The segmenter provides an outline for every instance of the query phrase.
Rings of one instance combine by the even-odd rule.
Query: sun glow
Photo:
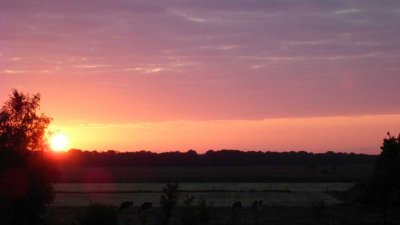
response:
[[[68,140],[65,134],[61,133],[56,133],[50,137],[50,146],[53,151],[58,151],[56,152],[65,151],[66,149],[68,144]]]

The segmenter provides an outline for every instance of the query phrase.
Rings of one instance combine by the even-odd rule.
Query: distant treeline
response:
[[[330,151],[323,153],[311,153],[303,151],[295,152],[273,152],[251,151],[227,150],[220,150],[218,151],[210,150],[203,154],[198,154],[195,150],[190,150],[186,152],[172,152],[156,153],[147,151],[129,152],[119,152],[110,150],[105,152],[89,151],[83,151],[74,149],[56,157],[59,164],[65,166],[81,166],[94,167],[98,166],[105,167],[122,167],[127,166],[131,167],[146,166],[152,167],[167,166],[257,166],[270,165],[293,166],[308,166],[313,167],[324,166],[333,166],[357,164],[372,164],[376,160],[377,156],[373,155],[349,153],[337,153]]]

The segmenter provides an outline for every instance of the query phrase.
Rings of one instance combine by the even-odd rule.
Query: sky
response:
[[[0,102],[6,101],[12,89],[42,94],[41,111],[53,118],[51,129],[65,133],[69,140],[69,147],[91,150],[140,150],[163,151],[194,149],[203,152],[209,149],[268,150],[275,151],[303,150],[317,152],[333,151],[367,153],[379,153],[379,148],[388,131],[394,134],[400,133],[400,1],[388,0],[211,0],[192,1],[180,0],[64,0],[0,0]]]

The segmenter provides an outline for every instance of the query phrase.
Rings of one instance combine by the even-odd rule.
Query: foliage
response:
[[[45,210],[45,205],[53,200],[53,188],[52,184],[57,176],[57,171],[55,166],[51,161],[43,152],[46,148],[45,135],[46,129],[49,124],[51,119],[42,114],[37,114],[40,102],[40,95],[38,94],[32,96],[14,90],[8,101],[3,106],[0,112],[0,193],[1,223],[8,224],[36,224],[40,221],[40,216]]]
[[[160,202],[163,214],[161,221],[162,224],[168,224],[170,219],[172,216],[173,208],[177,205],[178,197],[178,191],[179,187],[178,183],[167,183],[165,188],[164,186],[163,190],[163,194],[160,199]]]
[[[400,135],[397,137],[391,136],[388,132],[388,137],[383,140],[383,144],[381,147],[381,152],[375,166],[375,170],[372,176],[365,182],[358,184],[358,187],[361,193],[358,200],[364,207],[375,208],[380,208],[382,213],[383,223],[387,223],[387,218],[390,210],[395,210],[399,204],[400,200]]]
[[[40,95],[36,94],[32,96],[14,90],[12,95],[10,96],[10,100],[5,103],[0,113],[0,149],[5,150],[10,150],[23,152],[24,151],[39,151],[45,149],[46,144],[44,136],[47,127],[52,119],[42,114],[37,116],[37,110],[39,109],[40,99]]]
[[[183,202],[182,212],[181,217],[181,221],[182,225],[190,225],[203,224],[207,224],[209,223],[211,219],[210,214],[210,207],[205,200],[201,200],[197,206],[194,206],[193,203],[195,198],[193,196],[187,195],[186,194],[186,198]]]
[[[192,204],[194,200],[194,197],[192,196],[187,195],[185,200],[183,202],[182,216],[181,217],[182,225],[196,225],[197,223],[196,217],[196,213],[194,208]]]
[[[243,224],[242,223],[243,217],[242,213],[243,215],[242,205],[241,201],[235,201],[232,206],[231,213],[230,224],[235,225]]]
[[[328,209],[326,204],[325,201],[321,200],[312,204],[312,212],[314,220],[319,224],[329,224],[329,220],[327,210]]]
[[[338,153],[328,152],[324,153],[294,152],[287,152],[237,151],[232,150],[208,151],[202,154],[198,154],[192,150],[185,152],[166,152],[158,153],[146,151],[128,152],[119,152],[110,150],[106,152],[86,151],[75,149],[68,152],[67,157],[60,158],[59,163],[66,167],[71,166],[106,167],[119,167],[123,166],[130,167],[162,167],[166,166],[183,167],[191,166],[189,167],[225,166],[262,166],[267,165],[280,166],[285,165],[286,167],[297,166],[301,166],[306,167],[312,170],[317,169],[319,164],[335,168],[339,168],[344,165],[372,165],[377,158],[377,155],[372,155],[348,153]],[[320,169],[325,169],[321,165]]]
[[[117,225],[117,212],[115,208],[111,206],[101,204],[97,203],[91,203],[85,210],[83,214],[79,219],[79,224],[82,225]]]
[[[199,210],[198,214],[199,220],[200,223],[205,224],[209,223],[211,219],[210,211],[211,205],[208,205],[206,201],[205,200],[201,200],[199,204]]]

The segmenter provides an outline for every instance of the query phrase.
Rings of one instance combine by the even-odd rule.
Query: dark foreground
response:
[[[327,201],[322,198],[315,197],[314,192],[287,188],[278,188],[271,192],[267,192],[268,198],[260,197],[257,189],[248,191],[252,195],[258,195],[253,199],[247,198],[239,199],[244,202],[242,207],[234,209],[226,206],[233,203],[207,206],[208,218],[205,222],[198,218],[198,193],[192,193],[188,191],[180,193],[179,207],[175,207],[169,224],[184,225],[218,224],[223,225],[231,224],[252,225],[277,225],[316,224],[332,225],[363,224],[382,224],[381,211],[362,210],[359,206],[335,193],[331,196],[326,187],[322,193],[338,200],[339,201]],[[258,166],[236,167],[101,167],[74,167],[70,169],[62,169],[62,177],[61,182],[66,182],[73,186],[89,183],[99,188],[103,187],[101,183],[124,187],[131,182],[144,182],[154,186],[153,182],[168,182],[172,181],[187,182],[195,182],[200,191],[206,191],[207,183],[220,182],[235,182],[239,183],[252,182],[258,187],[266,183],[278,182],[291,183],[301,182],[310,184],[311,186],[317,182],[327,182],[330,191],[337,191],[330,187],[336,182],[342,182],[355,183],[366,179],[373,170],[373,164],[363,164],[361,165],[345,165],[339,166],[323,165],[314,167],[304,166]],[[99,192],[92,192],[97,196],[89,201],[98,201],[104,204],[115,204],[111,206],[104,206],[111,216],[110,223],[102,223],[109,225],[128,225],[141,224],[156,225],[160,224],[161,210],[158,203],[161,188],[157,187],[158,192],[154,193],[146,186],[138,191],[127,190],[133,193],[126,193],[136,198],[119,198],[118,203],[127,199],[135,199],[135,206],[143,202],[138,195],[143,194],[145,201],[152,201],[154,208],[140,212],[135,207],[118,214],[118,204],[113,201],[103,201],[99,196],[112,195],[111,193]],[[56,204],[50,207],[45,217],[46,225],[69,225],[74,224],[81,225],[102,224],[95,220],[105,215],[103,210],[92,212],[85,206],[67,207],[62,204]],[[277,205],[270,201],[275,196],[291,196],[296,193],[303,199],[312,199],[307,204]],[[197,198],[190,208],[181,206],[188,193]],[[400,224],[400,217],[398,212],[391,212],[390,219],[387,224]],[[255,199],[265,199],[263,206],[255,209],[250,203]],[[71,193],[67,191],[58,194],[78,197],[73,199],[77,200],[86,193],[77,192]],[[94,217],[95,223],[82,222],[82,218]],[[213,198],[203,198],[209,202],[213,202]],[[223,195],[228,190],[218,189]],[[154,200],[147,195],[155,195]],[[235,198],[226,198],[230,200],[240,200]],[[147,193],[138,193],[144,189]],[[190,189],[182,186],[182,190]],[[292,202],[299,203],[298,199]],[[263,188],[260,192],[266,192]],[[99,220],[104,222],[106,218]],[[234,195],[244,194],[241,192]],[[306,194],[309,198],[302,196]]]
[[[286,207],[282,206],[270,207],[263,207],[257,210],[245,206],[237,211],[229,207],[210,207],[210,217],[208,222],[190,221],[184,221],[183,215],[187,215],[187,211],[182,207],[175,208],[173,217],[171,219],[170,224],[204,224],[218,224],[222,225],[231,224],[246,224],[250,225],[263,224],[286,225],[307,224],[335,224],[339,225],[356,224],[381,224],[379,213],[364,212],[351,205],[324,206],[319,203],[306,207]],[[67,225],[78,224],[80,219],[86,211],[86,207],[50,207],[46,216],[46,220],[47,224]],[[132,208],[131,210],[118,214],[117,218],[118,224],[158,224],[158,218],[161,213],[160,208],[154,208],[143,213],[139,214],[137,208]],[[388,224],[400,224],[399,215],[393,220]],[[116,208],[112,208],[116,212],[119,210]]]

